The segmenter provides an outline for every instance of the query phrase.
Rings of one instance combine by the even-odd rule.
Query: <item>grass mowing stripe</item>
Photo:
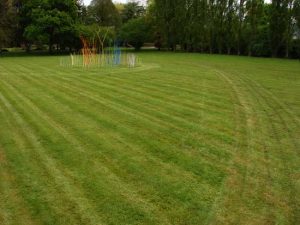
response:
[[[207,134],[207,128],[205,128],[206,132]],[[163,119],[168,118],[168,116],[167,116]],[[151,112],[154,113],[156,112]]]
[[[132,82],[140,84],[151,83],[153,87],[161,87],[162,90],[166,87],[170,87],[174,88],[172,95],[181,92],[185,92],[198,95],[198,92],[191,89],[196,84],[194,79],[198,78],[203,79],[203,72],[201,77],[197,75],[199,75],[199,67],[192,71],[189,67],[188,73],[176,71],[180,68],[177,64],[173,67],[176,68],[175,70],[162,71],[155,69],[152,71],[145,71],[146,73],[150,73],[147,77],[143,76],[142,83],[140,79],[141,75],[139,72],[138,74],[133,71],[130,73],[131,77],[137,77],[138,79],[136,82],[131,79],[123,81],[126,82]],[[216,98],[224,99],[224,96],[217,95],[213,95],[213,93],[207,93],[208,95],[212,95]],[[121,76],[117,74],[111,78],[116,79],[121,77],[124,78],[123,74]],[[98,79],[102,75],[95,74]],[[206,79],[211,81],[211,77],[207,77]],[[213,91],[217,91],[217,89],[213,89]],[[180,82],[178,82],[179,80],[180,78]],[[183,86],[186,85],[186,87]]]
[[[56,72],[54,73],[59,75],[61,73],[58,72]],[[77,77],[76,78],[76,79],[80,79],[81,76]],[[116,77],[110,77],[110,79],[114,79]],[[181,102],[176,102],[182,104],[182,100]],[[168,104],[168,102],[163,102],[166,104]],[[42,66],[41,69],[43,69]],[[71,77],[74,78],[74,77],[75,76]],[[215,110],[214,113],[216,112]],[[81,70],[80,72],[82,72]],[[53,77],[52,75],[51,77]],[[98,75],[97,77],[99,77]],[[59,78],[59,77],[58,76],[58,78]],[[91,79],[92,79],[92,78],[91,77]],[[74,80],[73,81],[74,83]],[[125,80],[124,79],[124,81],[125,81]],[[185,100],[186,102],[186,99]]]
[[[86,96],[90,98],[92,97],[90,96]],[[98,101],[96,98],[95,101]],[[201,162],[204,163],[206,162]],[[71,89],[70,88],[70,90],[71,90]],[[105,104],[104,103],[104,105],[105,105]],[[135,135],[135,137],[136,137],[136,136]],[[173,154],[174,154],[174,153],[173,152]],[[182,153],[181,152],[181,154],[182,154]]]
[[[97,171],[97,169],[95,168],[93,168],[93,171]],[[119,183],[117,187],[122,186],[121,183],[120,185]],[[124,193],[123,193],[121,194],[126,194]],[[106,173],[106,175],[107,175],[107,174]],[[124,189],[123,188],[123,190],[124,190]],[[127,207],[128,207],[128,206],[127,205]],[[111,211],[111,213],[112,213],[112,212]],[[150,224],[151,224],[151,223],[150,222]]]
[[[255,103],[256,101],[252,92],[245,88],[245,93],[250,93],[248,99],[250,105],[252,105],[252,109],[253,117],[251,125],[252,130],[251,134],[251,139],[256,141],[250,141],[250,147],[253,153],[254,154],[249,155],[247,166],[248,175],[244,181],[244,185],[246,186],[248,191],[243,190],[242,196],[243,202],[246,202],[245,207],[242,208],[240,217],[237,218],[238,223],[245,220],[257,222],[257,218],[253,218],[251,214],[247,211],[252,207],[253,203],[257,207],[252,210],[259,210],[263,216],[258,220],[272,220],[273,216],[268,209],[271,209],[265,205],[263,201],[260,197],[264,195],[267,191],[265,188],[267,184],[271,184],[270,180],[268,176],[268,167],[266,173],[264,172],[267,165],[269,165],[262,159],[267,155],[259,153],[266,151],[267,146],[265,144],[263,139],[261,139],[261,136],[257,136],[257,130],[261,133],[267,132],[261,127],[254,128],[262,121],[257,112]],[[235,77],[235,81],[237,84],[238,79]],[[247,188],[252,186],[252,189]],[[255,192],[255,198],[253,195]],[[255,177],[255,179],[252,178]]]
[[[72,145],[79,151],[86,154],[86,152],[83,148],[82,144],[78,142],[75,138],[70,135],[67,131],[51,118],[39,109],[31,100],[27,100],[19,94],[15,88],[14,88],[9,84],[3,81],[1,82],[3,82],[10,88],[12,93],[13,93],[17,96],[26,104],[31,108],[32,108],[36,115],[39,115],[44,121],[44,123],[49,123],[51,127],[55,130],[61,135]],[[130,191],[130,196],[126,197],[129,198],[137,204],[143,204],[145,205],[147,209],[152,209],[150,210],[156,212],[156,215],[160,215],[158,211],[152,204],[148,203],[144,200],[140,201],[138,200],[142,198],[132,191]],[[118,181],[118,184],[114,186],[122,189],[122,194],[125,198],[126,194],[126,190],[130,189],[130,187],[123,182],[117,177],[113,174],[108,174],[110,175],[108,176],[113,178],[113,180]],[[163,218],[160,218],[160,221],[164,221],[165,224],[168,224],[167,220]],[[93,168],[93,172],[97,170],[97,168]],[[139,205],[140,208],[144,208],[143,206]],[[102,169],[106,170],[109,168],[104,168]],[[82,154],[82,157],[84,157],[84,154]]]
[[[47,155],[46,151],[39,141],[30,127],[17,111],[3,95],[4,94],[0,94],[0,98],[5,106],[14,116],[19,126],[21,126],[24,131],[27,135],[30,140],[36,151],[37,155],[44,164],[47,169],[50,173],[55,182],[64,192],[68,197],[74,204],[79,211],[79,215],[83,217],[83,220],[89,221],[93,224],[101,224],[100,219],[96,218],[97,214],[93,212],[92,208],[89,205],[88,200],[84,198],[80,191],[75,189],[77,188],[73,186],[71,181],[57,168],[59,168],[54,160]]]
[[[231,96],[234,107],[235,121],[235,127],[234,132],[235,142],[233,148],[233,153],[236,155],[229,162],[228,166],[229,168],[229,176],[224,180],[218,193],[216,197],[210,212],[204,224],[232,224],[235,218],[233,217],[229,218],[230,213],[224,213],[229,210],[227,204],[230,200],[232,204],[236,204],[236,199],[230,198],[230,193],[232,189],[236,191],[237,189],[237,184],[236,180],[241,179],[239,169],[244,166],[243,163],[244,153],[240,150],[247,147],[248,142],[247,137],[245,130],[247,130],[247,117],[248,113],[245,112],[245,99],[240,96],[237,88],[233,86],[232,89]],[[227,80],[228,83],[232,82]]]
[[[258,102],[262,102],[260,107],[264,108],[263,113],[264,111],[269,122],[267,124],[271,125],[269,131],[274,133],[273,137],[269,138],[275,138],[276,142],[275,147],[273,151],[276,150],[277,157],[283,162],[284,174],[283,179],[285,180],[281,183],[289,184],[289,199],[288,201],[294,211],[292,214],[287,216],[292,224],[297,224],[300,220],[300,208],[299,193],[296,182],[292,179],[290,177],[294,176],[299,168],[300,161],[299,161],[297,156],[299,156],[297,141],[294,136],[289,125],[293,125],[295,121],[293,115],[292,117],[288,112],[287,116],[291,117],[292,121],[286,122],[287,117],[283,117],[282,113],[287,113],[287,111],[283,110],[280,112],[277,110],[278,104],[276,100],[269,96],[270,95],[265,96],[262,88],[257,88],[254,82],[251,81],[244,76],[243,77],[246,81],[248,86],[252,88],[253,92],[256,96]],[[290,149],[294,151],[286,151],[282,152],[282,148],[285,148],[291,144]],[[292,140],[291,142],[286,142],[285,139]],[[274,118],[272,111],[277,115]],[[288,196],[284,195],[283,199]],[[276,117],[278,119],[276,122]],[[277,147],[282,146],[279,148]]]
[[[257,94],[257,90],[253,89],[253,92],[252,90],[250,91],[251,95],[251,97],[255,97]],[[256,97],[255,101],[252,102],[260,102],[263,98],[262,99],[260,95],[259,97]],[[271,205],[269,205],[265,206],[265,210],[267,208],[269,208],[269,210],[273,208]],[[261,160],[259,159],[260,158],[252,160],[255,162],[259,162]],[[272,216],[273,218],[272,213],[270,217],[271,218],[265,218],[268,220],[273,219]],[[258,168],[259,164],[255,163],[258,164],[254,167],[256,171]],[[256,148],[254,145],[253,149],[259,149],[258,145]],[[261,192],[263,189],[264,188],[259,188],[260,193]],[[256,141],[257,140],[261,139],[258,137],[260,136],[256,137]],[[259,203],[255,203],[256,207],[260,204]],[[256,113],[256,115],[258,118],[260,114]],[[262,145],[264,145],[264,140],[260,140],[262,141]],[[258,178],[262,175],[257,175],[259,176],[253,176]],[[270,131],[266,130],[265,129],[265,133],[267,133]],[[257,194],[258,196],[258,192],[254,192],[256,196]],[[253,218],[248,218],[248,219],[253,221]],[[262,108],[265,105],[261,104],[260,104]],[[271,120],[270,122],[266,124],[272,124]],[[247,218],[243,217],[243,221],[245,221],[245,219]],[[252,184],[247,184],[252,186],[254,185]],[[248,83],[249,85],[249,81],[247,81],[247,85]],[[268,118],[270,118],[268,114],[267,117]],[[275,144],[278,146],[278,144],[280,145],[279,143]],[[244,87],[246,84],[246,83],[244,83]],[[267,194],[265,193],[267,192],[263,193],[261,194]],[[252,103],[252,105],[256,105]],[[234,79],[237,80],[237,78]],[[274,130],[274,128],[271,129]],[[255,155],[256,154],[252,155],[255,156]],[[261,162],[264,163],[264,161]],[[269,177],[265,178],[268,179],[268,178]],[[270,180],[269,183],[271,183]],[[263,201],[265,200],[260,200]],[[263,124],[262,122],[261,124]],[[269,172],[268,174],[270,174]],[[251,180],[250,181],[251,183]],[[248,197],[249,199],[249,196]]]
[[[162,112],[164,111],[160,110],[162,107],[167,108],[166,105],[168,105],[169,103],[166,101],[158,100],[149,102],[147,99],[151,98],[150,97],[142,94],[140,98],[138,93],[132,94],[127,94],[130,92],[121,92],[116,89],[113,88],[113,86],[109,86],[111,87],[106,88],[107,91],[112,90],[116,93],[120,93],[120,96],[122,96],[122,101],[124,101],[123,95],[124,96],[132,100],[127,102],[127,105],[133,104],[133,102],[142,102],[140,101],[147,102],[145,106],[141,104],[135,106],[144,109],[152,108],[154,107],[161,111]],[[203,118],[199,118],[199,116],[203,114],[203,112],[196,111],[188,113],[186,113],[186,109],[178,111],[179,112],[175,114],[176,108],[180,108],[183,106],[178,105],[174,105],[170,104],[171,105],[166,112],[166,115],[172,116],[173,117],[185,119],[186,117],[190,117],[192,120],[188,121],[188,123],[199,123],[203,124]],[[98,88],[103,88],[102,84],[97,86],[95,84],[89,83],[89,87],[95,86],[96,87],[90,90],[93,91],[97,91]],[[101,96],[104,95],[108,97],[113,97],[106,94],[102,93],[101,92]],[[209,126],[204,128],[206,130],[210,130]],[[119,99],[115,98],[114,97],[114,101],[118,101],[119,103]],[[89,88],[84,86],[85,90]],[[229,126],[229,123],[225,124]],[[222,132],[220,132],[220,135],[222,135]],[[196,116],[195,118],[194,120],[194,116]],[[217,119],[216,117],[213,118]]]
[[[299,108],[297,88],[299,64],[291,61],[191,54],[149,53],[141,54],[145,63],[140,69],[80,69],[60,68],[58,57],[41,57],[1,58],[0,90],[39,139],[49,157],[54,159],[62,173],[89,199],[105,224],[157,224],[165,218],[170,224],[294,224],[298,222],[298,159]],[[80,224],[79,210],[67,209],[73,204],[62,191],[55,195],[56,185],[43,163],[37,160],[36,151],[30,139],[6,107],[2,107],[3,116],[10,122],[5,125],[8,134],[0,130],[0,143],[3,147],[11,170],[5,170],[16,174],[16,186],[34,218],[44,224]],[[7,144],[10,135],[14,136],[12,144]],[[150,203],[152,208],[148,209],[143,201]],[[79,144],[86,152],[75,149]],[[9,217],[8,222],[13,223],[22,217],[13,220]],[[12,197],[8,205],[16,205]],[[121,180],[114,180],[113,173]],[[222,179],[216,180],[221,172]],[[294,193],[295,200],[289,193]],[[126,206],[133,207],[127,211]],[[0,99],[0,108],[3,103]]]
[[[252,137],[253,121],[254,117],[253,112],[250,106],[248,97],[244,94],[239,86],[235,84],[233,80],[220,71],[215,70],[216,73],[223,79],[230,84],[238,102],[240,106],[239,108],[244,116],[245,125],[244,125],[241,131],[239,127],[238,125],[239,134],[243,135],[239,138],[239,145],[242,149],[237,149],[236,155],[232,161],[233,166],[232,171],[230,175],[224,182],[222,193],[224,194],[222,200],[218,199],[218,206],[215,206],[215,209],[218,209],[213,220],[211,217],[208,221],[212,221],[213,224],[225,223],[228,224],[236,224],[240,223],[240,217],[243,213],[241,207],[240,201],[243,197],[245,190],[245,182],[248,176],[248,156],[252,153],[251,149],[253,140]],[[243,129],[246,132],[241,132]],[[241,137],[245,136],[243,139]]]
[[[161,112],[161,109],[159,112],[152,109],[146,108],[148,107],[143,107],[143,111],[148,110],[146,111],[150,111],[149,114],[156,114],[163,115],[165,120],[166,119],[172,119],[173,121],[172,120],[173,124],[175,119],[177,123],[183,124],[184,123],[191,128],[191,126],[195,127],[196,129],[199,128],[199,123],[195,124],[189,121],[186,121],[184,118],[174,115],[171,116],[168,114]],[[124,99],[121,100],[105,93],[101,93],[101,95],[97,94],[95,97],[92,92],[89,92],[85,91],[89,88],[85,87],[82,87],[81,89],[77,89],[81,90],[79,94],[86,97],[87,98],[93,99],[94,101],[100,103],[104,103],[99,101],[101,99],[103,95],[108,96],[114,98],[110,105],[105,105],[105,107],[112,107],[112,104],[116,104],[116,102],[121,105],[124,101]],[[206,127],[201,129],[205,130],[207,134],[209,134],[219,138],[224,142],[225,141],[229,141],[227,142],[231,143],[230,137],[228,136],[223,136],[224,134],[220,132],[210,130],[210,129]],[[60,83],[61,86],[70,90],[72,90],[75,85],[74,82],[72,86],[65,84],[64,85]],[[133,104],[133,100],[129,102],[128,101],[125,107],[126,107]],[[135,111],[135,113],[141,113],[137,110],[133,109],[130,109]],[[142,106],[140,105],[134,105],[137,107],[142,108]],[[126,108],[127,110],[121,111],[127,113],[128,109]],[[117,106],[112,109],[117,109]],[[107,98],[103,98],[106,100],[107,102]]]
[[[143,102],[143,105],[150,107],[156,106],[161,109],[164,108],[167,110],[166,113],[182,117],[189,117],[192,123],[194,119],[203,120],[204,116],[213,115],[215,119],[221,119],[220,114],[224,117],[224,111],[222,110],[218,112],[209,108],[204,109],[204,105],[208,102],[201,102],[202,107],[198,109],[185,106],[183,103],[183,99],[174,102],[172,98],[166,97],[159,91],[159,95],[152,95],[153,91],[145,92],[147,91],[141,91],[137,88],[129,88],[127,85],[126,89],[119,86],[116,88],[114,83],[107,83],[106,81],[102,81],[92,80],[88,82],[86,78],[82,79],[78,78],[76,80],[80,81],[81,84],[86,82],[88,87],[95,87],[95,92],[99,87],[101,91],[106,90],[110,91],[114,90],[114,93],[119,93],[120,96],[125,96],[136,101]],[[199,104],[199,102],[197,101],[204,99],[201,97],[197,97],[194,99],[190,99],[195,106],[195,103]],[[74,81],[74,78],[61,78],[66,80],[70,80]],[[228,126],[230,124],[225,122],[224,127]],[[199,115],[202,115],[202,117],[199,118]],[[225,120],[219,120],[223,122]]]
[[[38,224],[32,220],[27,207],[28,205],[24,204],[23,200],[18,192],[19,191],[16,185],[15,178],[10,169],[5,155],[4,149],[0,145],[0,175],[1,179],[0,186],[0,223],[4,225],[13,224],[17,224],[23,225]]]
[[[9,167],[9,163],[6,158],[5,152],[2,146],[0,144],[0,175],[1,179],[0,186],[0,223],[4,225],[12,224],[19,225],[25,225],[38,224],[32,218],[29,212],[27,206],[29,205],[24,204],[24,201],[20,195],[17,184],[15,180],[16,179],[14,175]],[[4,124],[2,122],[2,128],[4,128]]]
[[[292,139],[294,143],[296,149],[299,148],[300,142],[298,136],[300,128],[299,118],[292,112],[283,105],[280,101],[264,88],[256,82],[247,78],[247,77],[243,75],[243,78],[247,80],[252,87],[255,88],[266,103],[273,111],[279,118],[286,131],[288,131],[289,135]]]
[[[213,101],[209,99],[209,92],[203,92],[204,87],[201,86],[200,93],[198,89],[198,91],[188,95],[184,92],[179,91],[170,89],[170,85],[166,85],[158,89],[158,85],[151,85],[142,79],[137,82],[132,82],[131,76],[126,77],[127,79],[114,76],[109,77],[109,79],[104,79],[99,76],[79,76],[75,78],[78,80],[87,80],[93,81],[93,83],[110,85],[111,88],[119,81],[122,85],[126,85],[124,88],[119,85],[117,90],[127,90],[131,91],[135,93],[142,94],[145,96],[150,96],[154,99],[157,100],[163,99],[167,103],[171,105],[179,105],[183,107],[187,110],[193,110],[197,109],[206,110],[202,106],[198,107],[195,104],[196,100],[192,98],[204,99],[204,103],[209,104],[212,106],[217,105],[220,107],[218,104],[222,103],[222,106],[224,106],[223,102],[219,101]],[[218,111],[214,110],[209,112],[217,114]],[[174,93],[176,91],[182,94],[182,96]],[[74,79],[74,77],[67,77],[70,79]],[[177,81],[177,85],[180,84],[180,81]],[[189,89],[190,92],[193,89]],[[224,107],[221,109],[224,110]],[[202,83],[202,81],[199,82]]]
[[[96,81],[97,79],[101,79],[102,82],[107,82],[110,80],[116,80],[116,79],[120,81],[119,83],[126,84],[126,89],[129,90],[135,90],[136,93],[138,89],[140,93],[140,89],[138,87],[146,87],[145,85],[147,82],[147,80],[142,82],[140,81],[138,82],[138,86],[137,85],[133,85],[134,88],[130,88],[129,84],[132,83],[132,75],[126,77],[126,80],[123,75],[121,78],[116,76],[109,76],[109,80],[107,79],[103,79],[103,76],[95,75],[97,76],[84,76],[84,78],[87,79],[92,79]],[[148,96],[155,91],[159,91],[160,94],[164,93],[166,96],[173,96],[175,92],[176,93],[173,89],[173,92],[167,92],[165,93],[165,88],[161,88],[159,89],[154,86],[150,88],[152,89],[145,89],[149,91]],[[188,104],[186,103],[190,101],[188,97],[187,99],[185,95],[184,98],[180,98],[180,96],[176,96],[176,98],[170,99],[169,97],[168,101],[172,101],[183,106]],[[75,77],[74,76],[68,77],[73,79],[75,78],[80,80],[83,76],[79,75]],[[199,96],[199,92],[197,91],[198,92],[194,92],[192,96]],[[162,96],[155,96],[161,100]],[[191,107],[191,104],[193,104],[196,102],[190,102],[192,103],[187,106]],[[202,95],[205,94],[210,94],[210,92],[206,93],[201,93]],[[191,89],[185,89],[187,90],[191,92]],[[116,85],[115,81],[112,85]],[[118,88],[121,88],[120,84],[119,86],[118,84]],[[107,78],[108,74],[104,76]],[[177,85],[181,83],[179,82],[178,81]],[[207,97],[206,95],[206,98],[202,98],[206,100]],[[147,96],[147,92],[143,92],[146,94]],[[41,69],[43,69],[42,66]],[[217,102],[220,103],[220,101]],[[216,113],[216,111],[213,112]]]
[[[69,206],[67,202],[60,193],[53,193],[53,186],[50,185],[47,172],[36,159],[37,157],[35,153],[30,150],[34,147],[30,146],[30,142],[25,135],[21,127],[17,124],[16,119],[8,113],[6,118],[11,118],[9,129],[15,128],[9,134],[14,136],[9,136],[5,133],[1,135],[3,143],[9,143],[10,148],[15,144],[16,149],[8,148],[11,150],[6,152],[13,170],[18,176],[17,183],[22,194],[27,203],[31,206],[30,210],[34,218],[38,219],[45,224],[57,224],[59,220],[65,216],[64,212],[69,211],[60,206]],[[76,224],[74,220],[64,220],[68,223]],[[43,194],[43,198],[39,197]],[[38,204],[39,208],[35,208]],[[47,194],[45,188],[47,188]],[[56,204],[53,208],[55,202]]]
[[[248,89],[254,98],[256,98],[256,102],[258,103],[260,108],[264,109],[263,112],[266,112],[268,110],[267,112],[270,112],[271,112],[269,108],[268,107],[270,106],[268,102],[269,100],[270,99],[266,100],[260,95],[259,90],[254,89],[250,84],[251,84],[250,81],[247,81],[247,85],[245,81],[244,85],[249,87]],[[273,132],[275,135],[275,139],[276,143],[271,151],[274,151],[275,150],[281,145],[279,136],[277,136],[276,131],[277,129],[275,123],[269,118],[271,118],[269,114],[267,113],[266,115],[267,120],[270,122],[266,123],[270,125],[270,130],[266,132]],[[286,199],[286,195],[284,196],[282,196],[281,199],[284,202],[286,202],[285,197]],[[263,199],[260,201],[267,201],[266,196],[263,196]],[[271,196],[273,197],[271,193],[269,192],[267,197],[270,198]],[[277,213],[277,219],[280,219],[281,215]],[[290,216],[284,215],[287,217],[285,218],[293,218]],[[282,159],[282,152],[280,155],[280,159]],[[254,159],[258,162],[260,161],[259,158],[258,159]],[[276,174],[277,171],[273,171],[273,174]],[[266,206],[271,209],[274,207]],[[287,168],[287,164],[283,167]],[[263,193],[262,194],[266,195],[267,192]],[[255,196],[256,195],[259,193],[255,192]],[[282,160],[283,163],[286,160]],[[279,179],[281,179],[277,177],[277,181]],[[293,197],[290,199],[294,199],[294,195]],[[258,177],[257,179],[261,176],[256,176]],[[279,117],[281,116],[278,113]],[[268,188],[271,189],[272,189],[272,187]],[[266,150],[263,151],[266,152]],[[265,178],[268,179],[268,178],[269,177]],[[283,182],[286,183],[286,181]],[[290,222],[293,223],[295,222]]]
[[[163,118],[165,119],[169,117],[167,113],[166,116]],[[154,114],[158,112],[153,111],[150,113]],[[205,128],[206,131],[208,128]],[[160,123],[162,122],[161,120]],[[138,107],[137,105],[136,107]]]

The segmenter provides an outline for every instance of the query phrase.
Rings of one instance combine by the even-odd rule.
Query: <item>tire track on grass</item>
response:
[[[220,71],[215,70],[215,69],[208,66],[200,65],[217,73],[221,79],[231,86],[234,95],[233,99],[234,98],[238,104],[236,111],[236,115],[238,119],[237,123],[236,132],[236,137],[237,141],[234,150],[236,155],[230,162],[231,166],[229,166],[232,170],[229,177],[225,178],[220,190],[216,198],[210,214],[207,219],[206,224],[240,224],[239,210],[230,209],[233,207],[239,207],[242,206],[238,203],[244,194],[245,190],[245,182],[249,174],[248,167],[242,164],[247,163],[248,159],[246,155],[248,155],[251,150],[251,146],[252,142],[251,138],[252,134],[251,130],[253,129],[253,120],[254,116],[252,111],[249,105],[249,100],[247,96],[243,93],[239,86],[234,83],[234,81]],[[230,216],[223,211],[224,207],[227,210],[233,211],[235,214],[234,216]],[[247,149],[247,152],[240,151],[240,149]],[[243,130],[245,129],[246,133],[244,138]],[[241,119],[240,113],[243,115]],[[224,205],[223,208],[219,206]],[[225,199],[224,196],[228,196]],[[230,193],[225,193],[228,191]]]
[[[239,78],[243,84],[248,90],[255,99],[255,100],[259,105],[260,110],[262,108],[271,130],[268,130],[261,125],[258,129],[263,133],[267,135],[272,132],[275,139],[277,148],[282,145],[276,126],[273,120],[271,120],[272,114],[270,114],[270,109],[274,111],[272,104],[270,104],[270,100],[263,96],[260,89],[253,86],[250,79],[246,81],[242,80],[239,76]],[[261,140],[263,146],[264,152],[265,162],[262,162],[266,168],[267,172],[266,178],[267,186],[272,187],[272,183],[270,163],[269,159],[270,159],[267,149],[273,149],[266,146],[264,140]],[[267,215],[271,215],[265,220],[275,222],[274,219],[275,215],[271,211],[270,207],[271,207],[270,203],[265,203],[269,205],[264,209],[267,210]],[[292,193],[295,193],[295,189],[292,190],[289,198],[293,205],[295,205],[294,197]],[[269,190],[267,190],[263,193],[264,188],[260,188],[261,195],[267,193],[271,194]],[[289,167],[283,160],[284,168],[288,168]],[[281,125],[282,123],[284,127],[288,124],[281,120]],[[282,118],[280,114],[279,115],[277,111],[276,115],[280,118]],[[290,221],[291,224],[295,224],[295,221]],[[263,198],[263,202],[267,201],[266,198]],[[257,114],[259,118],[259,108]],[[260,116],[260,120],[265,119]],[[265,124],[262,120],[260,124]],[[288,220],[292,219],[288,215]],[[291,184],[290,180],[286,181]]]
[[[263,98],[265,102],[272,110],[281,122],[282,127],[288,132],[288,134],[292,141],[295,148],[295,149],[299,149],[299,140],[298,136],[299,136],[300,122],[298,117],[282,103],[270,92],[267,90],[261,85],[255,81],[248,78],[244,75],[243,78],[247,80],[252,87],[253,88],[257,90],[258,90],[258,94]],[[292,128],[291,130],[291,125],[294,125],[295,132],[297,135],[293,135]],[[286,113],[286,117],[283,117],[282,113],[278,110],[281,110]],[[274,104],[270,104],[270,99],[273,103]],[[286,121],[286,119],[290,120],[291,121]],[[298,152],[299,156],[300,152]]]
[[[277,143],[275,149],[278,149],[278,157],[282,160],[284,167],[284,173],[286,174],[287,178],[286,182],[290,185],[289,198],[289,204],[293,206],[291,210],[294,211],[292,216],[287,216],[291,224],[296,224],[300,222],[300,203],[295,196],[299,196],[299,191],[297,191],[296,184],[290,179],[296,172],[299,167],[299,152],[296,150],[300,148],[299,147],[297,141],[292,133],[288,124],[293,124],[286,121],[278,110],[277,108],[281,107],[276,100],[267,93],[264,90],[261,86],[259,86],[244,75],[243,77],[250,88],[252,88],[254,94],[258,95],[257,100],[261,99],[264,103],[260,104],[264,109],[263,111],[268,119],[271,128],[270,132],[272,132],[275,139]],[[286,151],[282,152],[281,149],[287,150],[289,148],[286,148],[288,143],[282,142],[281,133],[285,131],[291,142],[291,148],[295,150],[288,153]],[[291,121],[296,123],[295,117],[288,112],[282,109],[282,111],[287,113],[287,117],[290,117]],[[271,109],[274,113],[281,123],[276,123],[270,118],[274,118],[274,114],[270,113]],[[281,148],[277,147],[281,145]],[[295,128],[299,128],[298,126]]]
[[[273,128],[273,133],[276,129],[274,126],[273,121],[270,120],[270,114],[268,114],[269,110],[266,108],[265,104],[267,104],[271,109],[275,109],[269,104],[268,105],[268,100],[263,96],[261,95],[260,90],[254,89],[253,87],[249,87],[251,83],[248,83],[251,81],[247,80],[247,82],[241,81],[243,82],[243,86],[247,87],[251,94],[250,95],[254,97],[259,104],[260,106],[260,108],[264,108],[264,112],[265,112],[267,118],[269,118],[269,122],[268,122]],[[268,164],[263,166],[267,167],[267,174],[268,174],[266,179],[268,180],[267,182],[269,185],[270,186],[272,182],[270,175],[270,169],[268,163],[266,163]],[[275,217],[274,216],[270,211],[269,207],[267,207],[264,209],[268,211],[267,215],[270,215],[271,213],[271,218]],[[275,132],[276,137],[277,135],[276,142],[277,140],[277,145],[281,145],[279,137],[277,133]],[[265,152],[266,161],[270,160],[269,159],[269,156]],[[267,148],[263,141],[264,140],[262,140],[264,148],[265,149]],[[291,224],[295,224],[295,221],[291,221]],[[264,133],[268,133],[267,129],[266,131],[265,129]],[[261,103],[261,100],[265,101],[263,102],[265,103]],[[293,196],[291,196],[290,199],[293,199]],[[286,125],[283,120],[282,123]],[[279,117],[281,117],[280,114]],[[293,192],[296,190],[292,191]],[[240,218],[239,221],[241,220]]]
[[[268,191],[265,187],[270,187],[272,182],[269,161],[268,149],[272,148],[266,144],[262,134],[268,135],[268,131],[262,126],[257,124],[264,124],[263,116],[260,116],[259,109],[263,107],[261,100],[256,94],[256,90],[249,88],[248,83],[244,82],[239,76],[235,76],[235,80],[239,82],[241,86],[243,86],[245,90],[251,98],[251,103],[255,117],[254,129],[253,134],[253,140],[256,140],[252,144],[253,154],[249,157],[252,162],[252,166],[249,166],[249,170],[251,174],[255,173],[255,176],[250,176],[250,179],[245,179],[245,185],[253,188],[247,188],[243,195],[245,199],[243,200],[245,201],[243,207],[245,210],[243,219],[240,214],[239,219],[240,224],[241,220],[246,221],[251,214],[250,211],[257,210],[252,208],[246,207],[247,203],[249,205],[252,200],[253,202],[255,198],[260,198]],[[258,207],[260,207],[267,213],[263,213],[262,217],[260,217],[256,214],[255,219],[253,216],[250,220],[252,224],[261,223],[261,222],[265,223],[267,221],[274,222],[274,215],[271,211],[269,206],[265,206],[264,200],[257,200],[264,204],[261,206],[257,203],[253,203]],[[263,154],[264,160],[259,159],[261,158],[256,159],[259,153]],[[266,176],[262,171],[266,170]],[[261,184],[260,179],[263,179],[262,183]],[[262,169],[258,168],[262,167]],[[255,195],[251,197],[251,195]]]

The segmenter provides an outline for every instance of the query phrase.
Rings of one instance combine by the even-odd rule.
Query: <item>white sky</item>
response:
[[[114,0],[114,2],[118,2],[125,3],[128,1],[126,0]],[[91,1],[92,0],[84,0],[84,4],[87,5],[89,5]]]
[[[115,2],[125,3],[129,0],[112,0]],[[89,5],[91,1],[92,0],[84,0],[84,4],[87,5]],[[270,0],[265,0],[265,2],[269,3],[270,2],[272,1]]]

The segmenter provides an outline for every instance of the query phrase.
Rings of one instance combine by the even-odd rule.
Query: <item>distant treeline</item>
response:
[[[192,52],[199,52],[256,56],[264,56],[296,58],[300,58],[300,0],[273,0],[269,2],[262,0],[149,0],[146,7],[137,1],[130,1],[126,4],[115,4],[110,0],[93,0],[89,7],[84,6],[80,0],[0,0],[0,48],[11,46],[23,46],[29,51],[32,45],[43,47],[48,46],[49,51],[60,51],[81,49],[80,37],[88,38],[92,42],[103,40],[102,46],[117,44],[132,46],[138,50],[146,42],[153,42],[158,49],[177,50]]]
[[[299,41],[300,37],[299,29],[300,23],[300,0],[274,0],[267,4],[262,0],[155,0],[153,8],[162,40],[173,50],[178,43],[185,51],[191,51],[230,54],[240,54],[254,56],[293,57],[299,57],[300,49],[300,45]]]

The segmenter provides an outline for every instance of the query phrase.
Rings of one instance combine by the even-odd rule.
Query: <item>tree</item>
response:
[[[140,18],[133,19],[129,21],[124,25],[123,26],[120,33],[120,37],[126,42],[131,45],[136,49],[134,50],[139,50],[143,45],[149,36],[148,31],[149,31],[149,27],[145,19],[145,18],[142,17]]]
[[[43,43],[47,43],[49,47],[49,52],[51,53],[53,49],[54,44],[60,45],[62,48],[66,45],[72,45],[73,39],[74,37],[78,36],[77,22],[78,16],[78,9],[75,0],[62,0],[64,1],[56,0],[36,0],[34,1],[27,1],[24,6],[28,11],[30,21],[28,26],[26,26],[24,34],[27,39],[38,44]]]
[[[245,4],[246,0],[239,0],[239,2],[237,8],[238,22],[237,39],[237,54],[240,55],[241,53],[242,44],[243,32],[244,25],[245,9]]]
[[[112,2],[111,0],[93,0],[88,8],[89,13],[96,23],[101,26],[112,26],[119,27],[121,24],[121,19],[118,11],[115,6]]]
[[[163,39],[166,40],[167,47],[172,50],[176,50],[176,44],[184,42],[184,26],[186,22],[186,7],[190,7],[184,3],[187,2],[180,0],[155,0],[155,7],[157,19],[159,25],[160,33],[164,35]]]
[[[256,43],[257,38],[258,26],[259,23],[261,19],[263,12],[263,0],[248,0],[246,3],[246,9],[247,15],[245,19],[247,32],[248,41],[247,42],[247,48],[248,56],[251,56],[253,53],[253,48]]]
[[[124,23],[125,23],[132,19],[138,18],[144,16],[146,11],[144,7],[145,6],[140,5],[139,2],[127,2],[129,3],[125,4],[123,9],[121,13],[122,21]]]
[[[228,0],[227,6],[226,9],[226,14],[224,24],[225,22],[225,31],[226,31],[224,36],[225,40],[225,44],[227,52],[227,54],[231,54],[232,50],[233,49],[238,38],[237,31],[238,33],[238,16],[236,12],[237,12],[237,5],[234,0]]]
[[[284,19],[282,18],[285,18],[285,8],[284,1],[286,0],[272,0],[271,8],[270,21],[270,37],[271,43],[272,55],[273,57],[277,57],[279,53],[280,49],[282,49],[284,41],[284,34],[286,30],[286,23]]]
[[[289,56],[290,49],[293,36],[295,29],[295,25],[294,21],[297,17],[297,14],[294,18],[293,12],[295,4],[296,3],[295,0],[287,0],[284,2],[285,14],[284,20],[286,24],[285,25],[284,40],[285,38],[285,57],[288,58]]]
[[[294,12],[293,15],[296,21],[296,23],[298,27],[299,30],[300,28],[300,0],[295,0],[293,11]]]
[[[0,3],[0,50],[4,47],[8,46],[12,41],[13,35],[14,29],[15,31],[16,22],[15,18],[16,18],[14,9],[11,1],[7,0],[1,0]]]

